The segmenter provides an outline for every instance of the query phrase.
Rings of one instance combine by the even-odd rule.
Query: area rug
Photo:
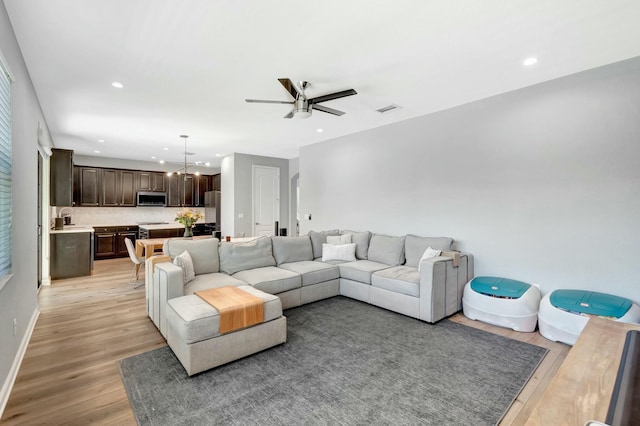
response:
[[[120,372],[138,423],[142,425],[357,425],[382,424],[405,425],[490,425],[498,422],[545,355],[546,349],[496,335],[446,320],[433,325],[347,298],[339,296],[285,311],[288,323],[288,340],[284,344],[189,378],[168,346],[119,361]]]

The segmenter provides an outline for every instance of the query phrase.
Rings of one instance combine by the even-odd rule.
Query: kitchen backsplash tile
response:
[[[140,222],[162,222],[173,223],[176,214],[182,208],[144,207],[131,208],[105,207],[74,207],[72,210],[72,223],[77,225],[104,226],[127,225],[134,225]],[[200,211],[204,217],[205,213],[205,208],[191,208]],[[215,208],[214,213],[208,222],[215,222]],[[202,223],[207,222],[206,216],[197,223]],[[211,210],[207,208],[207,214]]]

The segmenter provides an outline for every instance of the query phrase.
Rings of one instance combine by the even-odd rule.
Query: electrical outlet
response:
[[[17,334],[17,318],[14,318],[13,321],[13,335],[16,336]]]

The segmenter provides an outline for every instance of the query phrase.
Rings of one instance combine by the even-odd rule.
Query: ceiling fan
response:
[[[258,100],[254,99],[244,99],[249,103],[264,103],[291,104],[294,108],[283,118],[307,118],[311,116],[312,110],[316,110],[339,116],[346,114],[344,112],[318,104],[319,103],[357,94],[356,90],[350,89],[311,98],[307,98],[304,92],[306,88],[311,84],[306,81],[301,81],[297,87],[289,78],[280,78],[279,81],[294,99],[293,101]]]

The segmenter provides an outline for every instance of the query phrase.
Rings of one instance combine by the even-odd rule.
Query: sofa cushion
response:
[[[389,268],[389,265],[371,261],[369,260],[359,260],[354,262],[345,263],[338,265],[340,272],[340,277],[367,284],[371,284],[371,273],[388,268]]]
[[[273,266],[269,266],[253,269],[240,271],[232,276],[237,278],[260,290],[264,291],[271,294],[275,294],[301,287],[301,275],[297,273]]]
[[[313,254],[311,242],[309,236],[293,237],[275,237],[271,237],[273,255],[277,265],[290,262],[307,261],[313,261]]]
[[[307,234],[310,238],[312,245],[313,255],[314,259],[322,257],[322,244],[327,242],[326,239],[327,235],[339,235],[339,230],[335,229],[336,230],[323,231],[317,232],[312,230]]]
[[[307,286],[339,278],[340,276],[339,269],[337,266],[315,261],[303,261],[301,262],[287,263],[279,265],[280,268],[300,274],[302,278],[302,286]]]
[[[356,244],[356,258],[360,260],[366,260],[368,257],[368,253],[369,245],[371,237],[371,232],[367,231],[358,232],[354,231],[344,230],[340,234],[352,234],[351,242]]]
[[[370,241],[368,253],[368,260],[385,264],[389,266],[395,266],[403,264],[405,260],[404,250],[405,248],[405,244],[404,237],[399,237],[376,234],[373,234]]]
[[[416,297],[420,296],[419,288],[420,274],[416,268],[405,266],[397,266],[372,273],[371,281],[372,286],[385,289],[394,292]]]
[[[436,250],[450,250],[453,243],[453,239],[448,237],[421,237],[413,235],[407,235],[405,238],[405,247],[406,265],[417,268],[420,260],[426,249],[429,247]]]
[[[215,308],[198,296],[193,294],[172,299],[167,302],[167,320],[175,331],[183,341],[189,344],[205,340],[220,335],[219,330],[219,313]],[[281,300],[276,296],[259,291],[245,285],[241,287],[243,290],[263,300],[264,322],[279,318],[282,314]]]
[[[343,234],[341,235],[335,236],[331,235],[327,235],[326,240],[327,240],[327,244],[335,245],[350,244],[352,243],[352,234]],[[323,248],[323,256],[324,254],[324,246]]]
[[[347,244],[323,244],[323,250],[322,261],[325,262],[332,260],[349,261],[356,261],[355,252],[357,246],[353,243],[349,243]]]
[[[218,272],[220,271],[219,256],[218,248],[219,244],[219,240],[215,238],[189,239],[175,238],[166,240],[163,246],[164,253],[173,259],[185,251],[188,251],[193,261],[194,271],[195,275]]]
[[[212,273],[206,274],[197,275],[192,281],[185,285],[184,290],[184,295],[195,293],[197,291],[228,286],[238,286],[247,285],[247,283],[224,273]]]
[[[220,261],[220,270],[231,275],[239,271],[269,266],[274,266],[276,263],[272,253],[272,245],[270,237],[262,237],[250,241],[242,242],[222,242],[219,249]]]

